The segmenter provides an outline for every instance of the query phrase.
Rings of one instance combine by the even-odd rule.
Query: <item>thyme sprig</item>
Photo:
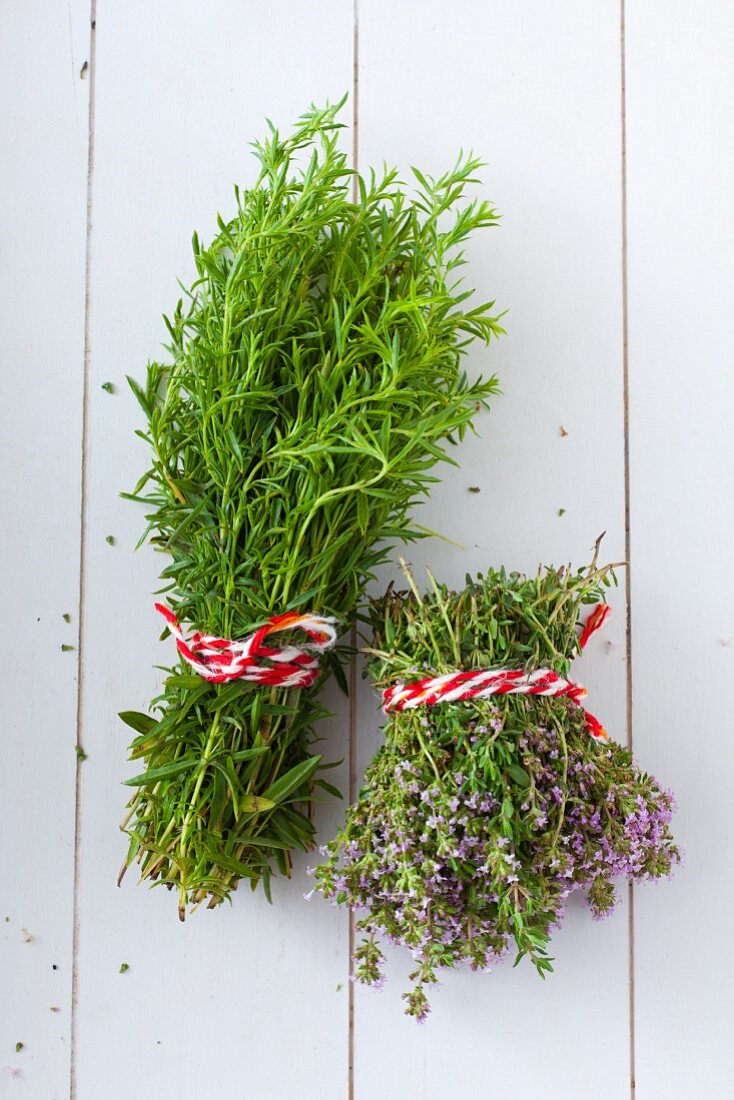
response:
[[[253,143],[261,171],[253,187],[235,191],[236,209],[208,246],[192,238],[197,277],[166,322],[170,337],[165,361],[150,363],[144,385],[129,380],[147,421],[140,434],[152,450],[152,463],[128,498],[147,506],[146,539],[170,560],[161,573],[165,592],[180,619],[203,631],[228,638],[242,638],[272,614],[298,608],[337,616],[346,627],[368,579],[396,541],[423,537],[409,512],[430,490],[436,462],[453,462],[446,447],[459,441],[497,387],[496,379],[468,381],[462,359],[473,340],[487,343],[502,332],[493,303],[474,302],[459,278],[463,244],[474,231],[494,226],[498,216],[486,200],[466,198],[481,163],[464,154],[437,180],[416,171],[410,192],[391,168],[355,177],[339,144],[338,105],[307,111],[288,137],[271,126],[267,141]],[[243,877],[267,890],[273,870],[289,874],[291,849],[312,846],[311,799],[333,789],[319,774],[326,765],[311,751],[314,725],[324,712],[316,694],[254,687],[242,682],[211,686],[181,664],[171,669],[149,715],[126,711],[122,718],[138,733],[130,752],[145,768],[128,782],[137,788],[123,825],[131,838],[127,862],[138,861],[142,877],[177,890],[182,920],[188,903],[217,905]],[[323,670],[340,673],[338,655]]]
[[[514,943],[517,961],[528,955],[542,977],[553,968],[547,947],[570,892],[582,888],[595,916],[605,916],[615,905],[614,877],[655,878],[668,874],[680,856],[669,832],[673,797],[637,767],[628,751],[613,741],[603,743],[590,738],[581,709],[566,699],[507,695],[391,713],[385,724],[385,743],[368,768],[358,800],[349,810],[343,830],[322,852],[326,860],[315,869],[317,886],[328,897],[356,908],[363,937],[355,952],[355,976],[370,986],[382,982],[381,937],[410,949],[416,962],[405,1011],[423,1021],[429,1010],[427,991],[441,969],[467,962],[475,969],[489,969]],[[389,593],[372,603],[373,645],[370,672],[378,687],[464,668],[551,668],[565,676],[579,650],[577,624],[583,606],[600,602],[606,586],[615,582],[613,566],[597,568],[596,558],[586,570],[546,569],[531,577],[499,569],[466,580],[466,588],[454,594],[430,577],[431,591],[422,597],[408,570],[409,591]]]

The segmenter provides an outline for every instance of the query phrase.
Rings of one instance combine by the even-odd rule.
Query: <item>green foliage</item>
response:
[[[267,141],[253,145],[261,170],[253,188],[236,191],[236,210],[208,246],[192,238],[197,277],[166,323],[170,336],[167,361],[150,363],[144,385],[129,381],[148,422],[140,434],[153,451],[151,465],[128,498],[147,505],[146,539],[169,559],[162,572],[163,589],[180,619],[217,636],[241,638],[271,614],[295,608],[336,615],[346,626],[369,578],[396,542],[423,536],[409,514],[436,479],[432,469],[462,437],[497,386],[495,378],[468,382],[461,362],[472,340],[485,342],[502,332],[491,303],[473,304],[458,277],[463,244],[474,231],[497,224],[497,214],[484,200],[464,201],[480,164],[473,156],[461,156],[454,168],[435,181],[415,171],[415,192],[408,193],[392,168],[363,177],[353,174],[339,145],[338,106],[309,111],[285,139],[272,126]],[[289,873],[289,848],[310,848],[314,831],[308,810],[321,762],[311,754],[312,726],[323,712],[314,692],[300,694],[233,683],[222,687],[205,683],[181,664],[168,675],[148,728],[125,716],[138,733],[131,757],[145,763],[124,825],[130,836],[129,861],[138,860],[143,877],[177,889],[182,918],[187,902],[217,904],[242,876],[267,887],[272,870]],[[339,669],[333,654],[323,672]]]

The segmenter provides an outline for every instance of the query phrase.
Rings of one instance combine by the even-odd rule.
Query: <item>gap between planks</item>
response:
[[[622,363],[623,385],[623,452],[625,559],[627,563],[625,573],[626,634],[626,738],[629,751],[633,750],[633,695],[631,545],[629,372],[628,281],[627,186],[626,95],[626,47],[625,0],[620,0],[620,126],[621,148],[621,272],[622,294]],[[634,912],[634,887],[631,881],[628,885],[628,957],[629,1079],[630,1100],[635,1100],[636,1089],[635,977]]]
[[[89,18],[89,94],[87,147],[84,331],[80,492],[80,531],[77,660],[76,742],[77,752],[75,784],[73,891],[70,1066],[69,1100],[75,1100],[77,1092],[77,1056],[79,983],[78,960],[80,933],[80,880],[82,761],[80,751],[83,747],[84,675],[88,466],[89,462],[90,378],[91,362],[91,293],[93,192],[95,117],[96,51],[96,0],[91,0]]]
[[[350,665],[349,686],[349,698],[348,797],[350,805],[355,801],[357,792],[357,699],[357,629],[355,624],[351,631],[350,640],[353,652]],[[354,980],[355,918],[354,912],[350,908],[348,926],[348,1029],[347,1100],[355,1100],[355,984]],[[352,167],[355,172],[359,169],[359,0],[353,0],[352,119]],[[355,204],[358,199],[358,183],[355,175],[352,186],[352,197]]]

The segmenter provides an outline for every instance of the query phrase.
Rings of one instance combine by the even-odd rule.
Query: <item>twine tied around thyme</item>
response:
[[[599,720],[581,706],[581,700],[587,693],[584,687],[548,668],[542,668],[529,672],[516,669],[498,669],[458,671],[420,679],[407,684],[396,683],[383,690],[383,712],[388,713],[449,702],[488,698],[494,695],[519,694],[534,696],[563,696],[582,709],[588,731],[594,738],[606,739],[608,735]],[[599,603],[587,619],[579,639],[579,645],[582,650],[592,635],[602,626],[611,611],[609,604]]]
[[[211,683],[225,683],[238,679],[268,685],[305,688],[311,686],[318,679],[320,663],[318,655],[333,646],[337,637],[336,620],[311,613],[302,614],[291,612],[272,616],[255,632],[241,640],[229,640],[194,631],[187,639],[174,612],[163,604],[156,603],[155,608],[165,619],[174,638],[179,652],[196,673]],[[274,633],[296,629],[304,632],[311,640],[298,646],[292,644],[278,648],[266,645],[266,639]]]

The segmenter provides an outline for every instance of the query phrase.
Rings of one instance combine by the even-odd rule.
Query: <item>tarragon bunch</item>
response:
[[[150,450],[150,464],[130,498],[146,505],[148,541],[165,556],[161,591],[187,629],[230,640],[245,638],[272,616],[295,610],[336,617],[346,629],[368,580],[394,543],[426,534],[409,516],[436,478],[433,468],[463,436],[497,387],[495,379],[468,381],[462,365],[470,343],[486,343],[502,331],[492,303],[473,300],[459,278],[463,244],[475,231],[495,225],[498,217],[487,201],[467,198],[480,163],[468,155],[437,180],[414,170],[414,188],[407,188],[392,169],[356,176],[339,145],[338,106],[307,112],[288,137],[271,128],[269,139],[253,147],[261,169],[252,187],[235,192],[236,208],[207,246],[194,236],[195,279],[167,322],[170,339],[164,359],[149,365],[145,384],[131,383],[147,421],[141,434]],[[138,732],[130,754],[145,767],[128,781],[136,790],[124,823],[130,838],[128,862],[138,861],[143,878],[175,889],[182,920],[188,903],[217,905],[243,877],[268,891],[273,872],[289,873],[291,849],[312,846],[311,800],[331,786],[318,774],[325,764],[312,751],[314,721],[323,713],[316,688],[302,691],[246,683],[209,684],[179,660],[147,714],[127,711],[122,718]],[[339,672],[338,658],[322,670]]]
[[[636,880],[666,876],[680,856],[669,831],[673,796],[637,767],[628,751],[613,741],[591,738],[582,709],[568,699],[505,695],[400,711],[386,718],[385,742],[367,770],[361,792],[337,838],[322,851],[326,859],[315,871],[318,889],[330,899],[355,907],[362,939],[355,952],[355,978],[371,986],[383,982],[380,938],[409,948],[416,962],[405,1010],[421,1022],[429,1011],[427,991],[441,969],[467,963],[474,969],[487,970],[514,945],[517,961],[528,955],[542,976],[553,968],[547,945],[572,890],[584,890],[594,916],[604,917],[615,904],[615,877]],[[599,601],[614,572],[594,565],[585,570],[547,569],[531,577],[499,570],[467,580],[465,590],[453,594],[432,580],[432,593],[421,598],[410,577],[412,592],[390,592],[372,604],[373,646],[370,672],[378,688],[462,669],[551,668],[565,677],[579,648],[577,626],[582,608]]]

